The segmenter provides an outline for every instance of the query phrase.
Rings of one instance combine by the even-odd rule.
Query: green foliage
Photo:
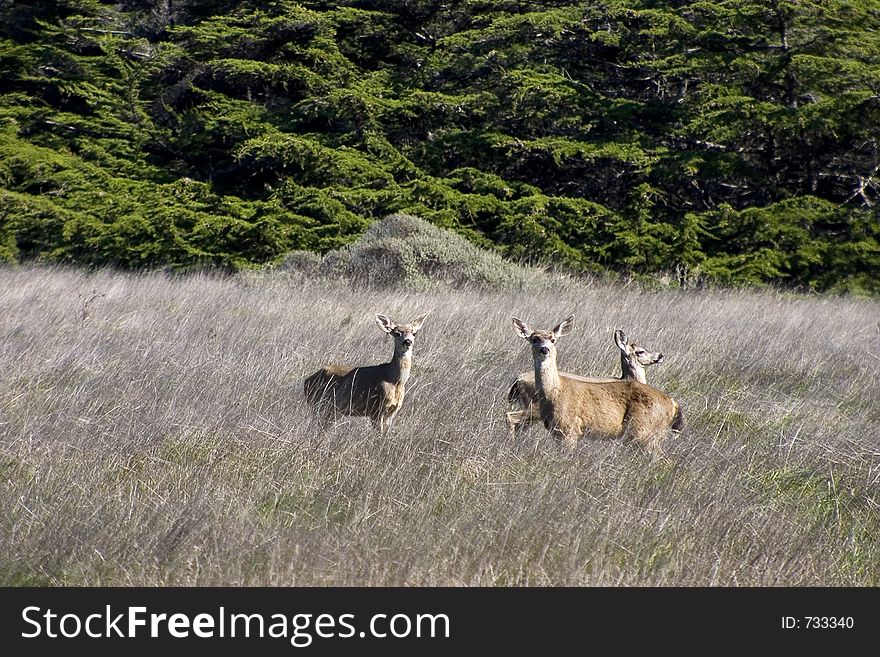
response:
[[[7,189],[0,191],[0,226],[4,260],[15,257],[139,268],[160,266],[183,267],[206,265],[237,268],[270,261],[297,243],[303,217],[288,214],[278,202],[270,200],[258,202],[215,194],[209,185],[184,178],[171,183],[157,183],[116,177],[70,152],[57,152],[30,145],[8,132],[0,135],[1,175]]]
[[[165,4],[68,0],[25,9],[13,2],[0,28],[0,260],[37,259],[135,267],[215,265],[236,268],[279,262],[293,250],[334,251],[358,238],[372,222],[393,213],[411,213],[516,259],[556,262],[587,271],[609,270],[641,277],[678,271],[682,281],[764,284],[875,294],[880,276],[876,214],[880,160],[880,1],[675,2],[612,0],[595,5],[576,2],[272,2],[191,0]]]
[[[715,226],[712,236],[706,240],[707,259],[702,263],[706,275],[727,283],[744,282],[761,285],[781,280],[805,281],[815,288],[844,290],[851,292],[877,294],[880,290],[877,277],[868,272],[877,272],[880,265],[880,227],[873,213],[848,211],[837,205],[812,197],[800,197],[761,208],[751,208],[737,212],[728,206],[709,214],[705,222]]]

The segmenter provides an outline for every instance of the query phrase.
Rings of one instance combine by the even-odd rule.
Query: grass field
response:
[[[291,273],[183,277],[26,267],[0,269],[0,585],[759,585],[878,586],[880,577],[880,303],[872,300],[733,291],[650,291],[634,286],[562,279],[557,290],[371,290]],[[574,312],[574,333],[560,341],[560,366],[582,374],[616,375],[620,369],[611,334],[617,327],[667,358],[649,372],[649,382],[673,395],[684,408],[688,429],[665,444],[672,464],[655,463],[631,444],[583,441],[573,455],[563,452],[538,424],[512,442],[504,425],[505,392],[514,375],[530,368],[529,348],[510,328],[512,314],[545,329]],[[346,418],[322,431],[303,405],[301,378],[326,363],[372,364],[389,359],[393,345],[372,321],[375,311],[404,322],[431,310],[417,341],[408,397],[389,437],[380,439],[365,418]]]

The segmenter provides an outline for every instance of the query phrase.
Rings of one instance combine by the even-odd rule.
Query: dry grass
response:
[[[131,275],[28,268],[0,270],[0,578],[0,584],[123,585],[880,585],[880,387],[880,307],[876,301],[737,292],[653,292],[605,284],[566,282],[558,292],[371,291],[281,274],[236,277]],[[568,456],[536,425],[514,444],[506,435],[504,393],[514,375],[529,368],[529,349],[509,328],[512,314],[545,329],[574,311],[575,331],[559,345],[561,366],[585,374],[617,374],[618,362],[611,335],[615,327],[668,356],[650,380],[682,402],[688,423],[687,433],[666,443],[674,465],[656,465],[630,444],[586,442]],[[390,436],[381,441],[364,418],[344,418],[324,432],[309,418],[302,399],[301,378],[326,362],[373,363],[388,359],[393,345],[372,323],[376,310],[403,322],[432,310],[417,343],[410,394]]]

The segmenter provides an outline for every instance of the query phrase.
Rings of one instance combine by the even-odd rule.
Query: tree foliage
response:
[[[1,0],[0,11],[0,259],[37,258],[132,267],[214,265],[234,268],[279,261],[291,250],[331,251],[352,242],[376,219],[395,213],[415,214],[509,256],[561,262],[576,268],[642,275],[678,271],[682,281],[764,284],[773,282],[817,289],[880,293],[880,183],[880,2],[874,0],[593,1],[351,0],[341,3],[178,0],[72,0],[27,4]]]

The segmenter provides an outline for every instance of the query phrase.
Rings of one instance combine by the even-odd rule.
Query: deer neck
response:
[[[551,357],[540,360],[535,360],[534,364],[535,382],[538,393],[548,399],[554,399],[558,394],[560,386],[560,379],[555,359]]]
[[[412,349],[404,350],[396,346],[392,359],[388,364],[389,381],[393,383],[405,384],[409,377],[412,364]]]
[[[627,380],[634,380],[644,384],[647,383],[646,379],[645,368],[636,363],[629,362],[623,354],[621,356],[621,361],[622,379]]]

